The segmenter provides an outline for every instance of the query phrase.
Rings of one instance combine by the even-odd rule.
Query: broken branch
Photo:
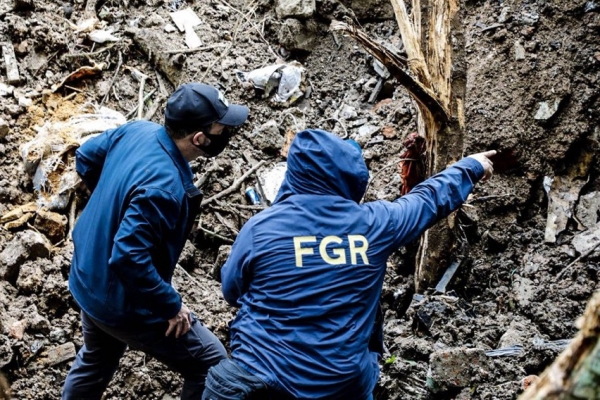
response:
[[[372,55],[383,64],[394,78],[411,93],[416,100],[429,110],[437,121],[446,122],[450,120],[450,112],[442,104],[438,98],[433,92],[411,76],[403,69],[407,67],[407,59],[397,55],[383,46],[375,42],[366,34],[354,26],[338,21],[332,21],[330,28],[333,31],[343,31],[356,40]]]
[[[237,190],[246,179],[253,173],[265,164],[268,161],[264,160],[253,166],[249,171],[248,171],[233,183],[230,187],[211,197],[201,202],[201,207],[205,206],[210,203]]]

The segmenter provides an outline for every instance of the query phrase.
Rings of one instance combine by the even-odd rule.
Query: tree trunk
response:
[[[459,0],[412,0],[411,19],[408,15],[403,0],[392,0],[397,19],[409,59],[417,61],[409,64],[414,74],[419,77],[419,81],[433,91],[444,108],[449,111],[449,119],[442,120],[433,115],[431,109],[418,102],[419,114],[418,129],[420,135],[426,137],[427,149],[427,175],[434,175],[462,157],[465,130],[464,103],[466,88],[465,39],[461,16],[463,8],[459,8]],[[441,221],[426,232],[422,237],[417,254],[415,280],[416,292],[421,292],[434,284],[452,262],[452,254],[456,252],[456,237],[453,219],[449,218]],[[407,27],[412,19],[413,31]]]
[[[600,291],[597,291],[592,297],[588,304],[583,317],[579,320],[580,332],[554,362],[542,375],[539,380],[520,396],[518,400],[565,400],[600,399]]]
[[[388,68],[389,72],[410,93],[416,104],[418,112],[417,126],[419,135],[425,138],[426,146],[427,175],[432,175],[461,158],[465,126],[463,106],[466,88],[466,72],[464,50],[465,40],[459,10],[459,0],[424,0],[422,8],[420,0],[412,0],[411,14],[408,13],[404,0],[391,0],[406,53],[408,58],[401,57],[371,39],[357,28],[337,21],[332,22],[331,29],[344,31],[362,44],[364,48]],[[439,223],[424,234],[417,255],[417,264],[415,277],[416,291],[422,291],[433,284],[450,264],[455,241],[454,226],[451,218]]]

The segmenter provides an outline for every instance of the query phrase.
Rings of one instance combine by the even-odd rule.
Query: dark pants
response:
[[[100,399],[118,366],[120,359],[128,346],[132,349],[142,351],[152,356],[183,376],[184,382],[181,399],[200,399],[204,390],[206,376],[209,368],[228,356],[226,350],[215,335],[194,318],[191,329],[187,334],[176,339],[173,335],[166,337],[167,324],[145,325],[130,329],[113,328],[104,325],[82,312],[81,316],[84,344],[78,353],[64,384],[62,400],[92,400]]]

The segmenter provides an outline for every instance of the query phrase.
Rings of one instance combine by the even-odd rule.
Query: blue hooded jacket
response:
[[[330,133],[319,130],[305,130],[296,135],[289,152],[287,173],[274,205],[250,219],[243,227],[222,270],[222,286],[225,300],[241,308],[231,326],[232,358],[244,368],[287,396],[304,399],[365,399],[371,394],[379,375],[378,354],[369,348],[388,257],[393,251],[415,239],[429,227],[461,205],[483,174],[483,168],[477,160],[466,158],[417,186],[408,194],[393,202],[381,201],[358,204],[365,193],[369,175],[359,149]]]
[[[188,163],[162,126],[148,121],[136,121],[105,132],[85,142],[76,152],[76,170],[92,194],[73,231],[74,252],[69,278],[69,288],[80,307],[93,318],[109,326],[123,326],[142,323],[165,323],[180,311],[181,297],[171,285],[172,274],[198,211],[202,193],[193,185],[192,172]]]

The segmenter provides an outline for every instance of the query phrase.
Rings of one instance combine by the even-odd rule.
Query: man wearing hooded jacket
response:
[[[203,399],[357,399],[370,399],[379,374],[378,355],[371,340],[388,257],[393,251],[415,239],[428,228],[460,206],[480,179],[490,177],[493,170],[489,158],[495,150],[465,158],[417,186],[408,194],[392,202],[378,201],[359,204],[366,190],[369,175],[359,148],[330,133],[319,130],[307,130],[298,133],[289,150],[287,172],[278,196],[271,207],[250,219],[240,232],[221,274],[224,298],[232,305],[241,308],[231,326],[232,358],[224,360],[209,370]]]
[[[74,250],[69,279],[69,288],[81,311],[83,342],[65,382],[62,396],[63,400],[100,399],[128,346],[151,355],[185,378],[180,399],[197,399],[202,396],[207,369],[227,356],[225,349],[216,336],[192,315],[171,283],[175,266],[198,211],[202,195],[193,183],[189,162],[199,157],[214,157],[224,150],[230,139],[229,127],[241,125],[247,119],[248,109],[244,106],[230,104],[215,87],[197,83],[181,85],[172,95],[166,105],[164,126],[148,121],[135,121],[105,132],[85,142],[76,152],[76,168],[91,196],[73,231]]]

